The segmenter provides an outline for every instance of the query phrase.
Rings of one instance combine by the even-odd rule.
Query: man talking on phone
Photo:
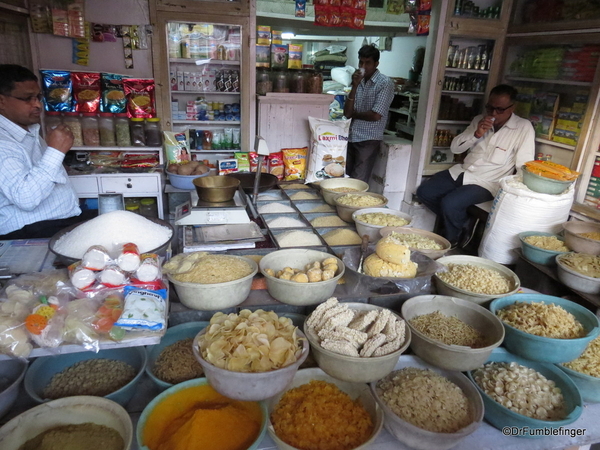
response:
[[[417,193],[418,199],[441,219],[444,237],[449,240],[453,247],[466,245],[472,236],[472,223],[469,227],[468,206],[493,200],[499,188],[499,179],[520,171],[523,164],[534,159],[535,149],[535,132],[530,122],[514,114],[517,90],[511,86],[502,84],[493,88],[485,107],[485,114],[476,116],[465,131],[453,138],[450,149],[453,154],[461,154],[469,151],[463,162],[443,171],[437,173],[419,186]]]

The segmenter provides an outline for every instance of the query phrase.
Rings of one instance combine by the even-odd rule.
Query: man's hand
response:
[[[479,139],[480,138],[489,130],[493,127],[495,119],[494,117],[490,116],[485,116],[479,121],[478,126],[474,133],[474,136]]]
[[[360,69],[358,69],[353,73],[352,78],[352,85],[356,87],[360,84],[361,81],[364,77],[364,72]]]
[[[48,146],[55,148],[65,154],[69,151],[73,144],[73,135],[69,128],[63,124],[61,124],[49,132],[46,138],[46,142]]]

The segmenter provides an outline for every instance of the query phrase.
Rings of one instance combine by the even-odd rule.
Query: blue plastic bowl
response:
[[[204,174],[200,175],[182,175],[176,174],[169,172],[167,172],[171,185],[176,188],[184,190],[195,190],[195,187],[193,183],[193,179],[199,178],[210,175],[210,170]]]
[[[27,393],[32,399],[39,403],[51,400],[43,397],[43,391],[54,375],[81,361],[93,359],[108,359],[124,361],[133,367],[137,373],[134,379],[120,389],[103,397],[125,406],[134,395],[136,386],[144,371],[147,361],[146,351],[144,347],[133,347],[129,348],[122,348],[101,350],[97,353],[88,351],[76,353],[64,354],[37,358],[29,367],[25,375],[24,386]]]
[[[160,343],[152,346],[147,346],[148,356],[148,363],[145,370],[148,375],[160,389],[162,391],[174,385],[164,381],[155,376],[153,372],[154,366],[157,359],[161,353],[166,347],[179,341],[189,338],[193,338],[210,323],[202,320],[198,322],[193,322],[185,323],[172,327],[168,328]]]
[[[600,378],[588,375],[571,369],[559,364],[557,366],[568,375],[578,388],[584,401],[588,403],[600,403]]]
[[[556,236],[559,240],[564,241],[563,238],[552,233],[530,231],[526,231],[518,234],[521,244],[523,255],[526,259],[534,263],[551,266],[556,265],[555,256],[561,254],[569,252],[547,250],[539,247],[534,246],[526,242],[524,239],[529,236]]]
[[[579,418],[583,410],[583,400],[577,387],[568,376],[554,365],[530,361],[508,352],[504,349],[498,348],[493,351],[488,362],[515,362],[521,365],[534,369],[548,379],[554,381],[557,387],[561,389],[566,405],[567,415],[565,419],[557,421],[548,421],[532,418],[515,412],[503,406],[486,394],[474,380],[472,370],[466,374],[475,385],[481,394],[485,408],[484,419],[496,428],[501,430],[505,427],[529,427],[529,430],[544,430],[549,428],[558,429],[574,422]],[[519,436],[529,438],[544,437],[543,433],[539,436],[528,434]]]
[[[505,329],[505,338],[503,344],[510,352],[533,361],[552,363],[559,363],[572,361],[581,355],[589,343],[600,334],[600,323],[595,314],[586,308],[568,300],[552,296],[540,294],[516,294],[491,301],[490,311],[495,314],[501,309],[517,302],[535,303],[543,302],[547,304],[554,303],[574,315],[577,320],[581,323],[587,332],[585,337],[573,339],[560,339],[543,337],[527,333],[517,329],[503,322]]]
[[[143,434],[146,423],[149,417],[152,413],[155,407],[163,400],[177,392],[190,388],[208,384],[206,378],[199,378],[197,379],[191,380],[172,386],[153,399],[143,410],[136,427],[136,438],[140,450],[150,450],[147,446],[143,445]],[[266,404],[264,401],[259,402],[262,413],[262,421],[260,431],[257,438],[247,450],[256,450],[261,442],[264,438],[269,420],[269,416]],[[198,440],[202,438],[197,435]]]

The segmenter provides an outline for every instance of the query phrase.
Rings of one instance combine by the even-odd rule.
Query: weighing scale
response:
[[[205,202],[200,200],[196,191],[190,191],[190,200],[176,207],[175,220],[176,225],[209,225],[250,223],[250,218],[246,211],[246,199],[240,190],[236,191],[232,200],[227,202]]]

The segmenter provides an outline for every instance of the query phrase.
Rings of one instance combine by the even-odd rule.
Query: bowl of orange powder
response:
[[[269,422],[267,430],[279,450],[356,450],[368,448],[374,441],[380,432],[384,422],[383,411],[378,406],[366,384],[341,381],[330,376],[318,368],[300,369],[284,392],[268,400]]]
[[[178,384],[164,391],[150,402],[142,412],[136,428],[136,437],[140,450],[175,450],[183,448],[190,450],[256,450],[266,434],[268,415],[265,403],[233,400],[220,394],[211,387],[205,378],[199,378]]]

